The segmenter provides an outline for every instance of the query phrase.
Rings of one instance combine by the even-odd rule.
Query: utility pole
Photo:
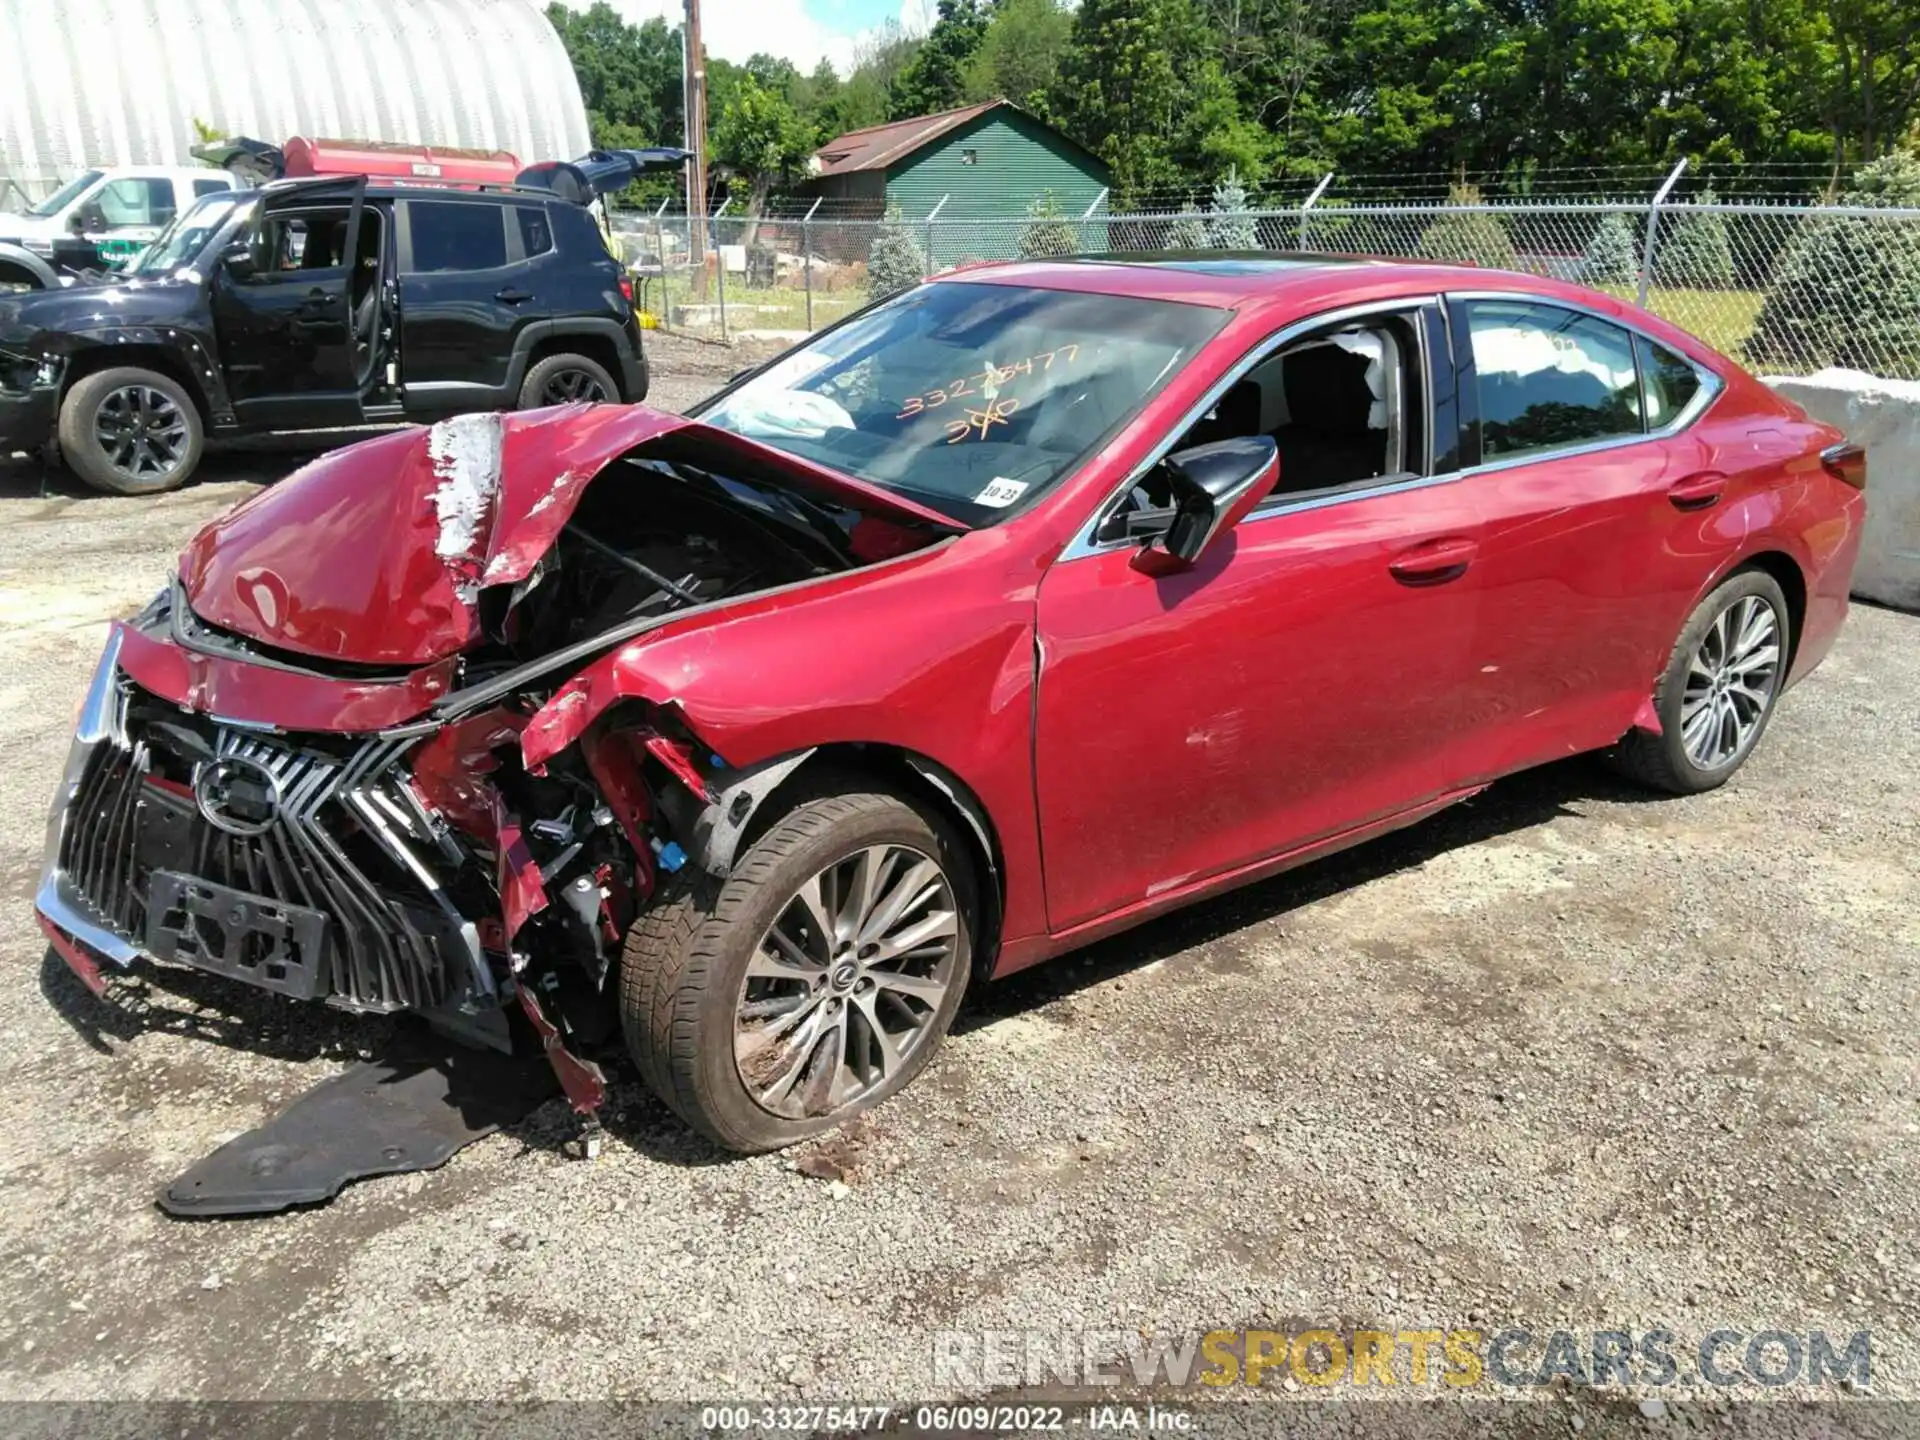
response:
[[[687,207],[690,262],[694,268],[698,297],[704,302],[708,290],[705,265],[707,176],[706,169],[707,79],[700,24],[700,0],[685,0],[684,49],[684,73],[686,132],[685,147],[692,153],[687,168]]]

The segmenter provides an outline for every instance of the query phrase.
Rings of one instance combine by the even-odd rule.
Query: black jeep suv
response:
[[[638,323],[623,274],[586,208],[551,190],[520,186],[483,190],[438,189],[350,177],[287,181],[207,197],[182,214],[118,281],[0,299],[0,450],[40,450],[54,438],[68,466],[96,488],[130,494],[170,490],[198,466],[205,436],[435,419],[466,411],[543,406],[572,400],[639,401],[649,385]]]

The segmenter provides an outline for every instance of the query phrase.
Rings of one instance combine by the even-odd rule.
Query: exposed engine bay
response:
[[[85,981],[141,958],[180,963],[355,1011],[417,1013],[445,1037],[506,1052],[545,1053],[575,1110],[591,1116],[604,1100],[604,1075],[589,1056],[618,1029],[614,998],[621,944],[636,917],[680,871],[723,876],[759,801],[796,760],[738,769],[698,740],[670,700],[617,699],[575,726],[582,669],[672,620],[908,554],[951,533],[939,523],[783,477],[752,453],[730,455],[668,432],[686,423],[645,412],[615,421],[607,458],[537,475],[515,470],[515,445],[542,422],[474,415],[395,439],[401,474],[386,493],[343,478],[350,450],[320,461],[311,479],[259,497],[197,538],[170,588],[114,633],[88,700],[55,811],[38,905],[49,936]],[[305,509],[329,520],[354,506],[394,510],[414,531],[399,559],[390,521],[365,572],[379,582],[405,568],[414,590],[395,596],[335,567],[291,582]],[[398,635],[382,604],[429,636]]]

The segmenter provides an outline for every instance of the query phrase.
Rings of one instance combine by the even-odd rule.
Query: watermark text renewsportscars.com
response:
[[[1864,1391],[1871,1385],[1872,1333],[1720,1327],[1685,1343],[1666,1329],[1544,1330],[1508,1327],[1336,1331],[1332,1329],[1230,1329],[1164,1334],[1117,1330],[940,1332],[933,1337],[932,1381],[940,1393],[971,1393],[1013,1386],[1124,1387],[1172,1386],[1203,1394],[1237,1386],[1421,1388],[1452,1390],[1483,1388],[1527,1389],[1557,1385],[1620,1389],[1645,1387],[1742,1388],[1757,1393],[1794,1385]]]

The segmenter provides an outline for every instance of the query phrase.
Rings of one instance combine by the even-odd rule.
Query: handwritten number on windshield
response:
[[[951,400],[977,393],[984,393],[988,400],[987,412],[968,410],[970,421],[961,428],[968,430],[983,423],[972,417],[997,411],[994,390],[1019,374],[1030,376],[1039,361],[1043,372],[1050,370],[1057,357],[1068,363],[1077,360],[1078,347],[1077,343],[1068,343],[1049,351],[1037,352],[1002,367],[990,363],[982,371],[960,377],[948,385],[907,397],[895,419],[909,420],[929,410],[940,408]],[[1001,417],[996,414],[987,423],[1001,423]],[[978,381],[983,390],[975,391],[973,381]]]

